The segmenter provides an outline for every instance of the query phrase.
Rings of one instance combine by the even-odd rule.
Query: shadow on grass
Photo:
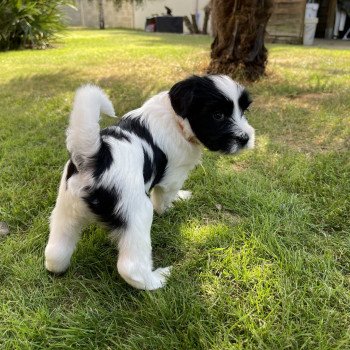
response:
[[[14,92],[20,96],[23,94],[32,96],[32,98],[49,96],[52,97],[56,94],[64,92],[68,92],[73,90],[85,81],[87,79],[78,70],[70,69],[68,70],[60,70],[55,73],[45,73],[23,76],[15,78],[4,84],[0,84],[3,93]]]
[[[24,76],[17,78],[15,78],[4,84],[0,84],[1,88],[3,94],[7,94],[14,93],[13,97],[16,96],[26,95],[33,98],[33,103],[38,102],[37,98],[44,97],[54,97],[59,94],[73,92],[82,85],[90,83],[100,85],[102,88],[111,89],[127,91],[138,96],[143,96],[144,94],[142,87],[136,79],[132,80],[132,73],[126,82],[124,78],[119,78],[116,76],[111,76],[99,78],[96,75],[90,76],[78,70],[70,69],[68,70],[61,70],[55,73],[46,73]]]
[[[125,31],[123,30],[122,34],[125,38],[128,34],[132,38],[132,42],[141,46],[158,47],[158,46],[162,47],[166,44],[173,46],[175,45],[193,47],[194,45],[198,45],[209,50],[212,39],[209,35],[191,35],[175,33],[151,33],[140,31],[135,32],[133,31]],[[117,31],[113,34],[120,35],[121,33]]]
[[[94,84],[104,89],[114,105],[117,115],[121,116],[131,110],[140,107],[145,101],[149,97],[156,92],[168,89],[168,85],[161,85],[158,81],[154,80],[140,81],[134,76],[132,71],[128,72],[127,77],[119,77],[115,75],[103,76],[90,75],[78,70],[71,69],[69,70],[63,70],[49,74],[45,73],[25,76],[13,79],[4,84],[0,84],[0,96],[5,106],[19,118],[25,113],[28,114],[31,110],[35,110],[35,114],[40,117],[40,111],[45,109],[53,104],[58,114],[62,112],[62,107],[68,117],[73,102],[73,98],[72,94],[81,86],[87,84]],[[3,117],[13,117],[7,113]],[[27,123],[31,121],[26,115]],[[22,123],[26,123],[25,119]]]

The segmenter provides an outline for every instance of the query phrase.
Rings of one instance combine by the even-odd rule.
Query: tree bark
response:
[[[202,34],[207,34],[208,23],[209,21],[211,9],[211,7],[209,4],[205,6],[204,9],[205,17],[204,15],[203,27]]]
[[[103,0],[99,0],[98,2],[99,14],[99,28],[101,29],[105,29],[104,11],[104,9]]]
[[[197,23],[196,15],[195,14],[191,14],[192,22],[192,24],[194,31],[195,34],[199,34],[200,33]]]
[[[189,16],[184,16],[183,19],[186,26],[190,32],[190,34],[193,34],[194,33],[194,29],[192,24],[188,17]]]
[[[272,12],[273,6],[273,0],[212,0],[212,18],[213,30],[215,37],[211,47],[211,61],[207,72],[214,74],[226,74],[234,78],[240,78],[252,81],[256,80],[264,74],[267,61],[267,50],[264,45],[264,39],[267,24]]]

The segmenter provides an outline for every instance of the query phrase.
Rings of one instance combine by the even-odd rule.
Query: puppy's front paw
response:
[[[146,290],[153,290],[158,289],[165,286],[167,278],[169,277],[171,272],[172,266],[167,266],[169,267],[159,268],[152,272],[152,277],[150,283],[146,284],[145,289]]]
[[[68,268],[70,264],[70,255],[68,255],[58,247],[54,245],[53,245],[48,244],[45,250],[45,268],[49,271],[55,274],[61,274],[65,272]]]
[[[192,192],[190,191],[183,190],[179,190],[177,194],[177,196],[176,200],[189,200],[192,196]]]
[[[162,287],[165,285],[167,277],[169,276],[171,271],[171,267],[159,268],[153,271],[152,272],[150,266],[146,267],[134,262],[127,258],[119,258],[117,266],[119,273],[124,280],[130,285],[138,289],[147,290],[154,290]]]

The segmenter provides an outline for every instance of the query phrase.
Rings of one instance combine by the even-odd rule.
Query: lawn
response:
[[[185,184],[185,189],[191,189],[194,195],[190,201],[178,203],[162,217],[155,216],[152,233],[155,266],[174,265],[173,272],[166,288],[153,292],[138,291],[127,285],[118,275],[116,269],[116,251],[102,228],[94,226],[85,229],[69,270],[60,278],[45,272],[43,254],[48,235],[48,218],[54,205],[61,171],[68,156],[65,146],[65,131],[75,89],[84,83],[93,82],[104,88],[112,99],[118,116],[137,107],[147,98],[189,75],[203,73],[209,61],[210,38],[197,36],[159,35],[119,30],[93,31],[69,31],[51,50],[0,52],[0,220],[9,223],[11,233],[0,240],[0,349],[216,349],[350,349],[350,343],[350,162],[350,82],[350,51],[331,50],[271,44],[267,77],[249,87],[255,102],[247,118],[257,131],[256,149],[233,157],[205,152],[202,165],[197,167]],[[101,124],[108,125],[114,121],[105,116]]]

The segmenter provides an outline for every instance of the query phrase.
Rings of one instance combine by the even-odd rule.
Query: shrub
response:
[[[8,50],[22,48],[43,48],[48,46],[50,42],[60,30],[64,29],[63,16],[59,6],[65,5],[71,2],[67,0],[0,0],[0,50]]]

